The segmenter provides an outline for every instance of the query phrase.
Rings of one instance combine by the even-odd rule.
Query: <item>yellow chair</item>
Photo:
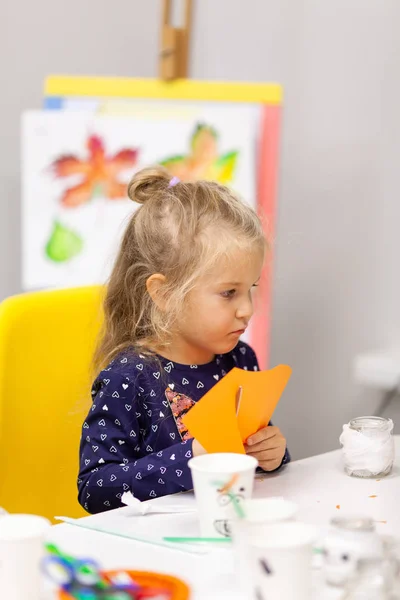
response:
[[[77,501],[77,481],[80,431],[84,416],[90,405],[90,364],[102,317],[101,308],[102,286],[28,293],[8,298],[0,304],[0,506],[11,512],[24,512],[42,515],[50,519],[58,515],[77,517],[86,514]]]

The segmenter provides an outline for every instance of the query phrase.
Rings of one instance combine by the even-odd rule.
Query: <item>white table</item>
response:
[[[336,515],[348,513],[369,516],[376,520],[379,533],[400,536],[400,436],[396,436],[397,459],[391,475],[378,481],[349,478],[343,471],[340,450],[291,463],[281,472],[256,481],[255,497],[282,496],[295,501],[300,507],[299,520],[317,525],[322,534],[326,531],[330,519]],[[241,596],[237,589],[231,550],[227,548],[213,550],[203,555],[191,554],[121,538],[69,525],[61,524],[51,529],[51,540],[68,553],[95,558],[106,568],[129,568],[164,572],[183,578],[192,588],[193,600],[239,600]],[[83,525],[106,527],[114,520],[124,518],[146,520],[146,527],[154,536],[154,529],[159,527],[160,517],[149,515],[145,517],[125,517],[129,509],[124,508],[82,519],[78,522]],[[194,496],[190,493],[151,501],[154,504],[183,503],[194,506]],[[336,591],[325,592],[323,598],[338,598]],[[164,515],[162,519],[171,519]]]

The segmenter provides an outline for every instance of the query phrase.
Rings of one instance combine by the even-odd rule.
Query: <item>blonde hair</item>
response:
[[[151,355],[151,346],[167,345],[178,323],[185,299],[200,276],[207,272],[221,257],[229,254],[233,247],[264,250],[266,242],[261,222],[255,211],[243,202],[228,188],[215,182],[205,181],[179,182],[171,187],[169,174],[163,167],[145,168],[134,175],[128,187],[128,195],[131,200],[142,205],[132,216],[125,231],[108,285],[104,302],[104,326],[94,357],[94,366],[97,370],[114,358],[118,353],[131,347]],[[154,273],[164,274],[166,306],[161,312],[146,289],[146,280]]]

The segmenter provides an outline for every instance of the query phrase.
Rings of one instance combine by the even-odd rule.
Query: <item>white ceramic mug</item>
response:
[[[245,597],[261,600],[277,599],[282,600],[309,600],[312,596],[312,568],[313,546],[318,532],[314,527],[294,521],[266,524],[258,528],[248,529],[249,537],[240,536],[241,552],[246,552],[247,560],[242,561],[238,566],[240,583]],[[239,541],[236,536],[235,544]]]
[[[258,465],[257,460],[253,457],[242,454],[226,453],[216,453],[199,456],[190,460],[188,464],[191,469],[200,522],[200,529],[202,537],[229,537],[231,533],[230,523],[240,509],[244,500],[251,497],[254,483],[255,471]]]
[[[44,542],[46,533],[52,524],[45,518],[33,515],[17,514],[4,515],[0,520],[0,597],[9,600],[40,600],[42,589],[42,578],[40,565],[44,552]]]

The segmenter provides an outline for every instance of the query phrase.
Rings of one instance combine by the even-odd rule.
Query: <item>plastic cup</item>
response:
[[[312,569],[313,547],[317,534],[316,529],[309,525],[294,521],[265,524],[258,528],[250,526],[247,530],[244,523],[240,535],[234,537],[236,549],[241,560],[237,561],[237,569],[239,580],[244,596],[248,598],[276,598],[280,600],[309,600],[312,596]]]
[[[9,600],[40,600],[42,592],[42,579],[40,567],[41,560],[44,554],[44,542],[46,533],[52,524],[46,519],[35,515],[15,514],[1,516],[0,523],[0,582],[1,598]]]
[[[248,547],[253,538],[260,538],[268,536],[268,529],[272,523],[291,521],[296,518],[298,511],[298,505],[281,497],[272,497],[268,498],[250,499],[244,502],[244,508],[245,518],[232,520],[232,535],[234,543],[234,552],[236,568],[243,594],[248,592],[249,573],[252,567],[252,562],[248,552]]]
[[[202,536],[207,538],[220,537],[229,537],[231,533],[231,520],[243,513],[243,501],[251,497],[253,491],[255,471],[258,465],[257,460],[253,457],[242,454],[228,453],[218,453],[199,456],[190,460],[188,464],[191,470],[200,523],[200,531]]]

